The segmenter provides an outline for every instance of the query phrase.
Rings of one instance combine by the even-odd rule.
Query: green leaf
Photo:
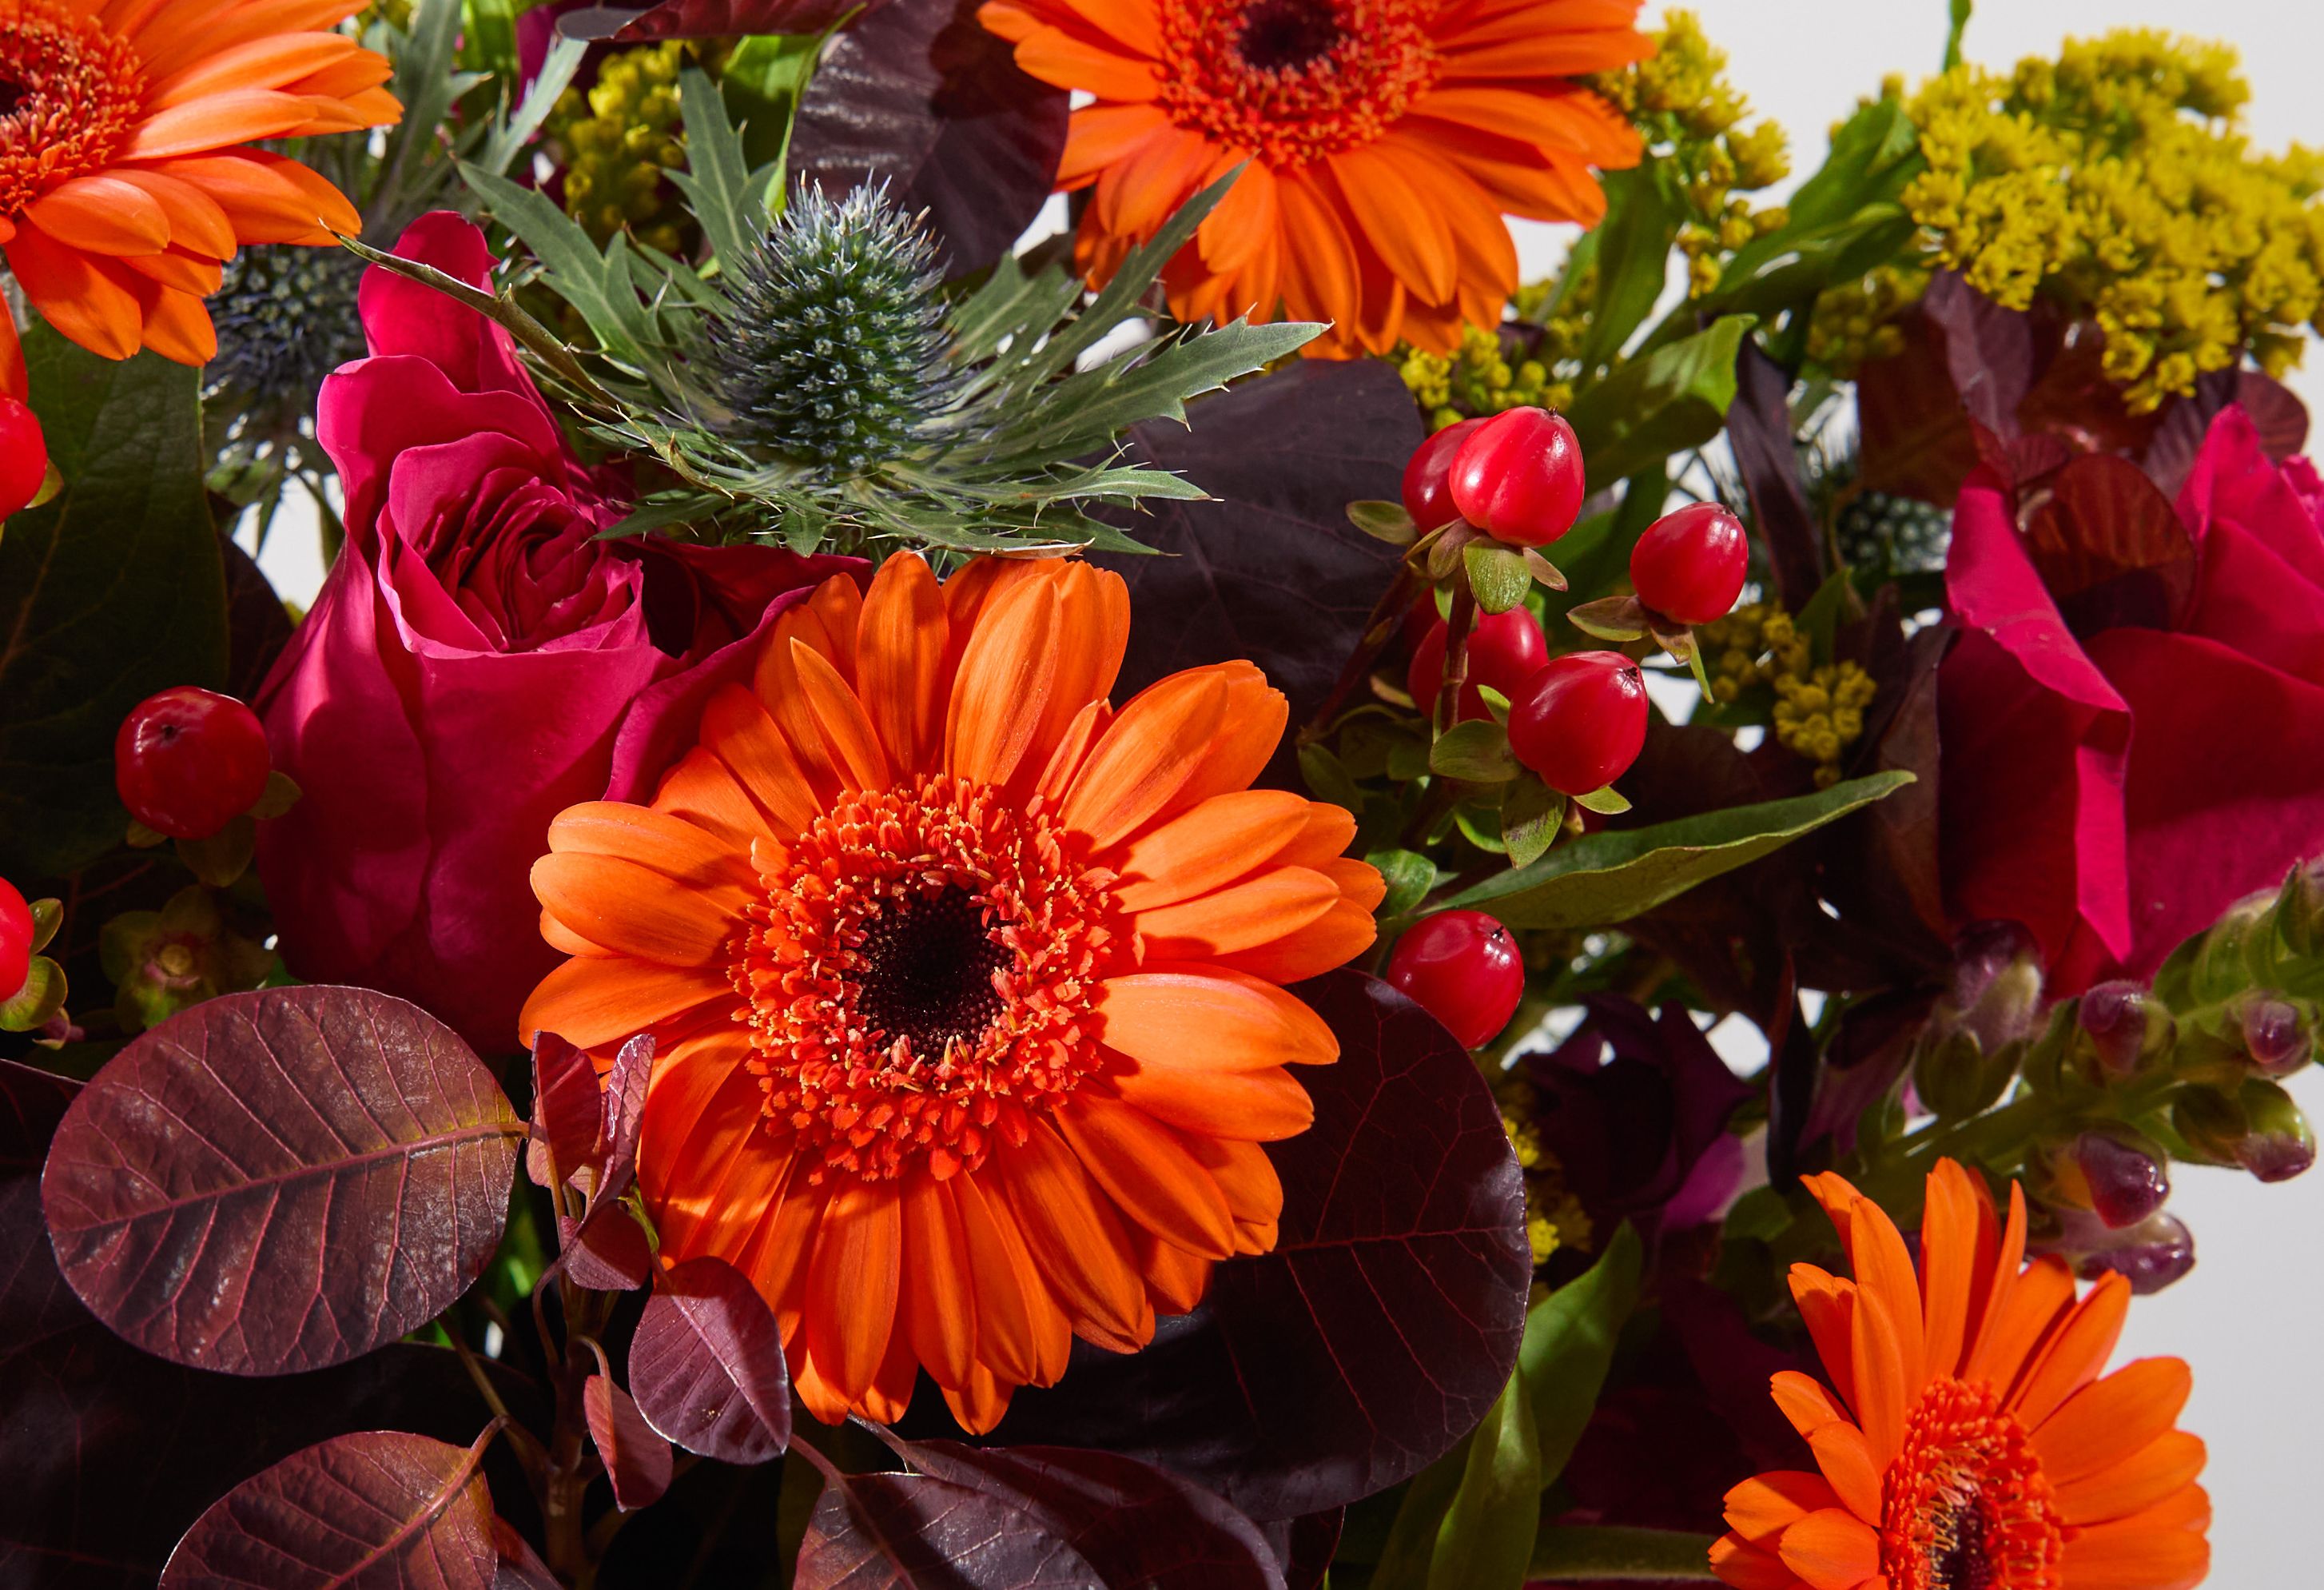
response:
[[[1711,879],[1764,856],[1793,840],[1885,797],[1913,781],[1913,775],[1899,769],[1843,782],[1812,794],[1720,810],[1650,827],[1594,833],[1558,847],[1532,865],[1487,880],[1446,903],[1484,911],[1514,928],[1572,929],[1615,924],[1639,915]]]
[[[0,874],[23,882],[74,872],[120,843],[128,820],[115,794],[112,743],[124,716],[147,696],[174,685],[224,686],[227,665],[225,571],[204,489],[198,373],[149,352],[119,363],[83,351],[37,322],[23,335],[32,402],[64,489],[44,505],[15,513],[0,532]]]
[[[1943,69],[1950,70],[1962,64],[1962,41],[1966,27],[1972,16],[1973,0],[1950,0],[1950,26],[1943,60]]]
[[[1429,767],[1442,776],[1475,783],[1506,782],[1517,777],[1520,770],[1510,748],[1506,731],[1495,722],[1473,720],[1458,724],[1436,740],[1430,752]]]
[[[1642,472],[1673,455],[1701,445],[1720,435],[1735,393],[1737,359],[1742,338],[1756,322],[1751,316],[1728,316],[1699,333],[1630,360],[1582,394],[1567,415],[1581,441],[1590,480],[1605,484]]]
[[[1296,758],[1303,780],[1315,797],[1360,814],[1363,804],[1363,794],[1342,763],[1326,746],[1312,743],[1300,746]]]
[[[1512,867],[1530,866],[1552,847],[1563,818],[1565,798],[1528,771],[1505,792],[1501,808],[1501,837]]]
[[[1544,1487],[1561,1476],[1587,1424],[1612,1361],[1616,1342],[1638,1298],[1643,1244],[1626,1221],[1589,1271],[1545,1298],[1529,1311],[1520,1349],[1517,1373],[1530,1390],[1533,1422],[1539,1440],[1539,1471]]]
[[[1654,159],[1627,170],[1604,173],[1601,180],[1608,202],[1606,217],[1596,231],[1599,293],[1579,359],[1586,370],[1610,363],[1655,308],[1665,288],[1670,254],[1687,207],[1677,190],[1672,162]]]
[[[460,60],[466,69],[499,76],[512,83],[520,70],[515,21],[520,8],[515,0],[463,0]]]
[[[1367,1585],[1367,1590],[1431,1590],[1430,1570],[1440,1531],[1466,1477],[1469,1454],[1477,1436],[1473,1431],[1419,1474],[1406,1490]]]
[[[1619,815],[1632,809],[1630,801],[1609,785],[1598,790],[1573,797],[1576,804],[1590,811],[1602,815]]]
[[[1409,513],[1400,503],[1375,500],[1360,500],[1347,504],[1346,513],[1351,522],[1361,532],[1391,545],[1407,546],[1416,539],[1417,529]]]
[[[632,367],[643,368],[650,362],[642,342],[648,334],[642,308],[632,290],[616,293],[613,267],[585,231],[546,195],[464,162],[460,168],[464,180],[489,206],[494,217],[525,244],[541,266],[544,281],[581,315],[606,353]]]
[[[475,162],[482,169],[503,177],[536,134],[577,72],[588,48],[585,42],[558,35],[552,43],[538,76],[505,120],[492,129]],[[512,88],[517,79],[512,72],[508,80]]]
[[[1431,1590],[1517,1590],[1525,1582],[1539,1526],[1543,1477],[1528,1377],[1519,1369],[1470,1439],[1462,1483],[1438,1530],[1427,1581]]]
[[[718,88],[700,69],[689,67],[679,75],[680,114],[686,132],[687,171],[669,173],[686,196],[717,259],[732,264],[765,228],[767,180],[755,181],[741,135],[730,117]]]
[[[1678,1531],[1618,1526],[1545,1527],[1539,1531],[1527,1577],[1535,1583],[1620,1581],[1717,1580],[1708,1559],[1713,1538]]]
[[[1363,859],[1381,874],[1388,890],[1375,914],[1386,920],[1401,916],[1416,909],[1434,884],[1438,874],[1434,863],[1425,855],[1403,849],[1386,849],[1370,852]]]
[[[1090,370],[1076,373],[1043,390],[1038,403],[1028,406],[1019,421],[997,437],[991,452],[994,464],[1019,467],[1074,458],[1104,446],[1132,425],[1160,418],[1185,423],[1185,399],[1213,391],[1290,354],[1321,332],[1321,326],[1297,322],[1252,326],[1240,320],[1226,326],[1181,336],[1157,348],[1149,344]]]
[[[1471,541],[1462,550],[1470,586],[1478,605],[1486,615],[1499,615],[1524,604],[1534,584],[1534,575],[1522,552],[1489,541]]]
[[[825,36],[762,34],[741,38],[727,57],[720,74],[720,90],[726,110],[741,131],[745,155],[752,165],[779,164],[785,157],[798,99],[817,64]]]
[[[1785,233],[1798,236],[1843,222],[1870,204],[1895,201],[1925,165],[1919,153],[1918,131],[1897,99],[1885,98],[1861,106],[1835,132],[1826,162],[1793,194],[1786,206],[1787,226],[1767,238],[1757,240],[1738,256],[1739,260],[1761,250],[1780,250]]]

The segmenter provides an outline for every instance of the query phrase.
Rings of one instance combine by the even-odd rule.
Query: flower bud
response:
[[[1982,1113],[1997,1102],[2015,1074],[2024,1046],[2021,1043],[2008,1044],[1997,1054],[1987,1054],[1972,1031],[1960,1028],[1941,1035],[1933,1025],[1924,1031],[1914,1065],[1912,1086],[1922,1105],[1942,1120],[1964,1120]]]
[[[2210,1003],[2227,999],[2242,989],[2273,980],[2277,895],[2272,892],[2250,895],[2228,909],[2198,943],[2190,974],[2189,994],[2192,1003]]]
[[[2299,957],[2312,958],[2324,955],[2324,856],[2304,862],[2292,872],[2278,900],[2278,929],[2286,945]]]
[[[2046,1173],[2045,1193],[2074,1207],[2093,1212],[2109,1231],[2130,1227],[2148,1219],[2161,1208],[2170,1193],[2167,1151],[2131,1127],[2112,1121],[2088,1126],[2042,1151],[2041,1161]]]
[[[2136,982],[2124,980],[2099,984],[2088,990],[2078,1001],[2073,1053],[2084,1078],[2100,1086],[2124,1079],[2167,1057],[2176,1039],[2176,1023],[2169,1010]]]
[[[2042,1003],[2043,969],[2038,947],[2022,926],[2012,921],[1975,923],[1956,940],[1953,989],[1940,1011],[1950,1013],[1956,1024],[1971,1032],[1988,1056],[2031,1033]]]
[[[2245,1081],[2232,1096],[2207,1086],[2187,1089],[2173,1105],[2172,1125],[2195,1155],[2214,1163],[2239,1165],[2265,1183],[2288,1179],[2307,1170],[2315,1162],[2316,1142],[2310,1127],[2289,1095],[2273,1082],[2255,1077]]]
[[[2068,1239],[2085,1239],[2073,1254],[2077,1271],[2084,1280],[2095,1280],[2110,1271],[2126,1276],[2135,1295],[2150,1296],[2182,1278],[2194,1267],[2196,1256],[2192,1234],[2181,1220],[2168,1213],[2158,1213],[2127,1230],[2108,1231],[2090,1216],[2078,1216],[2066,1222]]]
[[[2294,999],[2271,990],[2252,992],[2233,1001],[2232,1011],[2238,1022],[2243,1049],[2252,1065],[2268,1077],[2283,1077],[2308,1063],[2314,1054],[2316,1011],[2311,1002]]]

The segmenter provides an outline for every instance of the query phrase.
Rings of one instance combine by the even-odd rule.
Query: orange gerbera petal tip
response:
[[[732,684],[706,702],[698,742],[665,777],[650,808],[598,801],[563,813],[532,875],[547,938],[570,956],[527,1003],[523,1032],[554,1031],[602,1055],[641,1030],[659,1039],[641,1132],[638,1175],[667,1260],[717,1254],[749,1274],[779,1315],[799,1393],[818,1417],[896,1417],[925,1368],[973,1429],[997,1423],[1014,1388],[1061,1374],[1073,1335],[1125,1352],[1149,1339],[1157,1315],[1192,1308],[1213,1262],[1272,1244],[1282,1192],[1261,1143],[1304,1131],[1313,1111],[1286,1065],[1335,1060],[1332,1031],[1283,985],[1339,966],[1370,944],[1378,874],[1343,856],[1355,824],[1342,809],[1250,788],[1286,727],[1286,702],[1248,662],[1196,669],[1161,680],[1116,709],[1109,699],[1129,637],[1129,595],[1120,577],[1073,561],[978,561],[940,586],[920,558],[894,556],[864,592],[838,577],[777,619],[749,684]]]
[[[2070,1270],[2056,1256],[2024,1264],[2025,1203],[2015,1186],[2005,1224],[1982,1182],[1949,1160],[1930,1175],[1918,1268],[1888,1216],[1837,1175],[1810,1177],[1807,1185],[1837,1225],[1855,1274],[1841,1280],[1809,1264],[1794,1267],[1792,1288],[1832,1385],[1791,1372],[1775,1377],[1775,1400],[1811,1447],[1818,1469],[1760,1474],[1727,1494],[1727,1533],[1711,1553],[1718,1577],[1745,1590],[2190,1590],[2208,1572],[2209,1502],[2197,1480],[2205,1461],[2202,1441],[2174,1428],[2192,1382],[2181,1360],[2147,1358],[2103,1374],[2126,1313],[2128,1284],[2111,1273],[2078,1299]]]
[[[221,264],[244,243],[331,244],[331,231],[356,232],[361,217],[328,182],[286,157],[248,147],[257,142],[392,125],[401,113],[385,87],[390,63],[335,27],[362,6],[358,0],[0,0],[0,247],[30,302],[65,337],[106,357],[125,358],[147,346],[182,364],[204,364],[217,349],[203,295],[217,289]],[[14,326],[0,315],[0,366],[14,356]]]
[[[1077,244],[1081,266],[1101,282],[1186,199],[1244,162],[1244,174],[1164,273],[1172,309],[1181,319],[1301,319],[1335,323],[1310,351],[1383,353],[1402,340],[1441,352],[1456,346],[1462,323],[1494,325],[1517,281],[1517,257],[1504,217],[1596,223],[1606,206],[1592,170],[1633,166],[1642,153],[1636,129],[1574,78],[1645,59],[1653,44],[1634,28],[1641,0],[987,0],[978,14],[986,27],[1015,43],[1018,64],[1035,78],[1093,97],[1074,114],[1057,181],[1062,191],[1093,188]]]

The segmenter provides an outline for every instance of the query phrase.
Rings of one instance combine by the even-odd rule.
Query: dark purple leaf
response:
[[[227,693],[245,701],[253,700],[275,659],[292,636],[292,622],[281,599],[254,559],[227,535],[218,537],[226,578],[229,655]]]
[[[1262,1527],[1283,1570],[1287,1590],[1321,1590],[1337,1550],[1345,1522],[1345,1508],[1334,1508],[1293,1519],[1274,1521]]]
[[[1275,1252],[1219,1265],[1206,1303],[1193,1315],[1163,1322],[1148,1349],[1130,1357],[1082,1350],[1058,1388],[1020,1391],[1001,1429],[1007,1439],[1107,1447],[1168,1466],[1218,1491],[1244,1512],[1262,1521],[1322,1511],[1363,1498],[1419,1472],[1477,1424],[1507,1382],[1518,1346],[1531,1273],[1519,1171],[1491,1095],[1471,1061],[1434,1019],[1377,978],[1341,970],[1296,989],[1339,1036],[1341,1059],[1298,1073],[1316,1103],[1314,1127],[1269,1149],[1286,1194]]]
[[[598,1290],[630,1290],[645,1284],[653,1255],[644,1230],[621,1202],[635,1182],[635,1150],[655,1046],[650,1035],[639,1035],[621,1047],[598,1097],[594,1144],[582,1183],[588,1195],[581,1216],[558,1215],[562,1269],[579,1284]]]
[[[651,1271],[653,1253],[644,1229],[624,1204],[615,1199],[595,1204],[579,1218],[559,1216],[560,1270],[577,1284],[595,1291],[632,1290],[644,1285]]]
[[[200,1516],[171,1553],[159,1590],[318,1590],[344,1585],[355,1590],[490,1590],[495,1576],[492,1502],[481,1467],[483,1441],[466,1450],[423,1436],[377,1430],[339,1437],[294,1455],[238,1485]]]
[[[926,1475],[872,1474],[837,1476],[826,1487],[810,1516],[792,1579],[793,1590],[1092,1590],[1103,1583],[1081,1554],[1027,1515],[989,1493]]]
[[[661,1274],[638,1323],[628,1356],[631,1385],[643,1415],[657,1431],[684,1448],[731,1464],[761,1464],[783,1453],[790,1439],[791,1410],[787,1367],[777,1320],[754,1286],[724,1261],[706,1256],[687,1261]]]
[[[504,1520],[496,1516],[493,1521],[493,1539],[497,1559],[493,1590],[563,1590],[561,1584],[540,1559],[525,1538]]]
[[[226,996],[198,1005],[127,1045],[75,1099],[52,1141],[42,1181],[42,1206],[60,1270],[89,1309],[135,1345],[180,1364],[244,1374],[285,1373],[344,1362],[418,1327],[452,1303],[484,1270],[501,1235],[523,1126],[482,1063],[450,1030],[410,1003],[365,990],[301,985]]]
[[[598,1200],[621,1197],[635,1180],[635,1150],[656,1044],[652,1036],[641,1034],[628,1040],[619,1050],[604,1081],[597,1147],[602,1171],[591,1199],[593,1206]]]
[[[2024,495],[2023,524],[2026,550],[2070,627],[2080,635],[2125,625],[2166,629],[2173,627],[2194,595],[2197,562],[2194,541],[2167,498],[2138,467],[2121,458],[2093,453],[2074,458],[2059,469],[2043,492]]]
[[[818,183],[832,192],[881,180],[905,213],[925,211],[951,274],[984,269],[1007,252],[1033,220],[1049,194],[1065,145],[1069,96],[1021,72],[1010,43],[982,28],[975,18],[979,0],[891,0],[884,8],[832,41],[799,104],[789,151],[789,180]]]
[[[1117,699],[1184,668],[1238,659],[1251,661],[1288,697],[1294,731],[1323,706],[1397,568],[1398,551],[1353,528],[1344,514],[1349,501],[1397,498],[1404,465],[1424,437],[1416,405],[1394,370],[1379,361],[1304,362],[1191,405],[1191,430],[1162,421],[1131,428],[1129,448],[1139,461],[1178,470],[1216,501],[1161,504],[1152,514],[1114,515],[1112,521],[1164,556],[1107,555],[1093,559],[1125,578],[1141,621],[1133,625]],[[1288,735],[1268,777],[1279,786],[1291,782],[1294,748]]]
[[[1822,582],[1821,537],[1807,506],[1801,480],[1789,405],[1790,374],[1748,339],[1738,362],[1738,387],[1728,414],[1729,439],[1748,499],[1753,521],[1784,605],[1795,613],[1813,596]]]
[[[1858,373],[1857,393],[1860,434],[1860,482],[1866,489],[1950,507],[1978,458],[1969,420],[1952,386],[1944,336],[1924,311],[1916,308],[1895,322],[1904,345],[1897,355],[1866,364]]]
[[[1933,275],[1923,300],[1923,310],[1941,331],[1952,388],[1969,418],[2008,441],[2020,432],[2019,407],[2048,365],[2057,339],[2032,314],[1997,305],[1972,288],[1955,272],[1941,270]]]
[[[2252,417],[2268,457],[2279,462],[2302,449],[2309,431],[2309,418],[2305,405],[2288,387],[2256,370],[2233,369],[2209,373],[2200,378],[2194,396],[2170,403],[2141,462],[2165,495],[2176,500],[2214,418],[2229,403],[2240,403]]]
[[[617,1507],[625,1511],[650,1504],[667,1491],[673,1474],[674,1456],[670,1445],[647,1421],[632,1398],[604,1373],[589,1375],[584,1388],[584,1406],[587,1427],[613,1487]]]
[[[56,1269],[39,1210],[38,1170],[50,1135],[77,1085],[0,1060],[0,1583],[87,1590],[148,1590],[183,1530],[235,1481],[318,1441],[356,1429],[392,1426],[456,1439],[471,1435],[487,1410],[451,1351],[400,1343],[335,1368],[261,1382],[181,1368],[130,1346],[84,1310]],[[502,1395],[522,1410],[535,1400],[524,1382],[496,1373]]]
[[[911,1446],[903,1454],[916,1470],[985,1493],[1029,1515],[1085,1558],[1104,1586],[1144,1590],[1284,1590],[1285,1583],[1267,1539],[1254,1523],[1218,1496],[1163,1469],[1117,1454],[1069,1447],[979,1448],[937,1440]]]
[[[628,43],[669,39],[723,38],[763,34],[812,35],[822,32],[855,11],[875,11],[884,0],[663,0],[646,6],[595,6],[572,12],[558,19],[558,32],[576,39]]]
[[[552,1032],[538,1033],[533,1052],[533,1091],[532,1119],[526,1156],[527,1172],[536,1184],[547,1188],[596,1163],[599,1133],[604,1113],[603,1092],[588,1054]]]

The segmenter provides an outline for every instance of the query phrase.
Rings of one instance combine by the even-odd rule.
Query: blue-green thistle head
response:
[[[357,308],[357,291],[365,263],[345,248],[283,245],[246,246],[225,265],[220,287],[208,306],[217,335],[217,353],[204,371],[208,395],[236,393],[263,406],[288,403],[298,411],[311,411],[321,382],[333,369],[366,351]]]
[[[881,188],[859,188],[835,200],[817,188],[801,189],[770,231],[724,280],[733,310],[705,324],[706,342],[699,353],[715,394],[731,414],[717,429],[737,444],[847,475],[860,473],[910,448],[953,393],[940,282],[932,245],[913,219],[900,213]]]

